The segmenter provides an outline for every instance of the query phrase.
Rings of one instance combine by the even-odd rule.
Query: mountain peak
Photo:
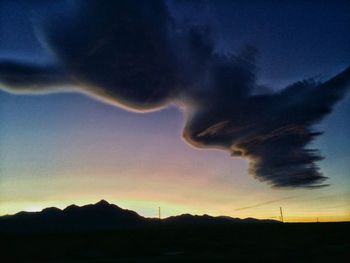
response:
[[[100,200],[100,201],[95,204],[96,205],[101,206],[105,206],[110,205],[110,203],[103,199]]]
[[[40,212],[43,213],[47,213],[45,214],[52,213],[58,213],[62,212],[62,210],[58,208],[54,207],[49,207],[44,209]]]
[[[63,211],[75,211],[80,208],[80,207],[74,204],[70,205],[63,209]]]

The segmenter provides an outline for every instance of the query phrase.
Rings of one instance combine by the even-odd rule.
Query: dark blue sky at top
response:
[[[294,80],[316,76],[327,77],[344,68],[350,62],[350,36],[349,32],[350,24],[350,4],[346,1],[176,1],[170,5],[172,13],[177,19],[192,23],[208,25],[217,41],[219,51],[226,51],[236,52],[245,44],[251,44],[256,46],[259,52],[258,59],[259,76],[262,81],[280,88]],[[32,25],[32,18],[38,8],[43,9],[50,2],[39,0],[15,0],[1,0],[0,5],[0,56],[7,56],[21,55],[43,60],[49,54],[41,48],[39,41],[33,34]]]
[[[348,1],[205,1],[201,4],[194,0],[191,8],[185,5],[177,12],[189,20],[197,20],[201,23],[208,21],[212,28],[213,34],[218,40],[220,50],[236,52],[244,43],[255,45],[258,50],[258,65],[260,78],[272,85],[276,85],[280,88],[294,80],[322,75],[331,75],[348,65],[350,58],[350,37],[349,33],[350,23],[350,6]]]

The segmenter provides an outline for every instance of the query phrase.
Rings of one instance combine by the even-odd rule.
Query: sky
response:
[[[346,93],[349,83],[343,87],[338,82],[343,79],[341,72],[349,66],[350,58],[350,5],[344,1],[268,1],[263,3],[259,1],[168,1],[160,4],[134,3],[106,8],[92,1],[87,6],[78,1],[57,1],[56,5],[38,0],[8,1],[0,1],[0,215],[17,213],[22,210],[37,211],[49,206],[65,207],[73,203],[83,205],[105,199],[122,207],[132,209],[145,216],[156,216],[160,205],[163,217],[185,213],[279,219],[279,206],[283,207],[285,221],[350,221],[350,141],[347,135],[350,131],[350,96]],[[318,82],[287,88],[292,83],[311,78]],[[324,159],[320,160],[318,152],[305,151],[305,148],[317,149]],[[86,60],[77,64],[81,56]],[[50,11],[55,15],[45,17]],[[323,131],[321,136],[314,131]]]

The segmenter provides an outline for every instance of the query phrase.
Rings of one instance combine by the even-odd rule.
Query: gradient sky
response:
[[[311,145],[321,150],[325,160],[319,162],[322,172],[329,177],[328,182],[330,186],[318,189],[274,189],[248,175],[246,161],[240,158],[232,158],[227,152],[216,150],[198,150],[188,145],[181,137],[184,121],[182,113],[174,106],[152,113],[143,114],[131,113],[80,94],[65,93],[35,96],[15,95],[0,91],[0,214],[11,214],[22,210],[36,211],[48,206],[64,207],[72,203],[82,205],[104,199],[147,216],[156,216],[158,206],[162,207],[163,217],[183,213],[226,215],[237,217],[279,218],[279,205],[283,207],[286,221],[316,221],[350,220],[350,122],[350,95],[343,99],[317,128],[325,132]],[[291,1],[282,4],[276,1],[241,3],[233,3],[229,1],[180,2],[170,4],[172,13],[178,19],[210,22],[221,51],[236,50],[244,43],[254,43],[259,51],[258,62],[258,83],[279,89],[292,82],[311,77],[326,79],[348,66],[350,61],[350,5],[344,1],[333,1],[329,3],[318,1]],[[20,1],[0,1],[0,57],[23,57],[35,60],[49,60],[50,56],[41,46],[31,30],[29,9],[44,6],[44,1]]]

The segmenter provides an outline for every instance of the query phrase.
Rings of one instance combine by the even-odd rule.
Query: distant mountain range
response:
[[[106,230],[126,229],[144,227],[156,225],[177,225],[200,224],[207,225],[216,224],[257,223],[279,223],[279,221],[271,220],[260,220],[252,218],[241,219],[224,216],[215,217],[207,215],[195,215],[185,214],[162,219],[154,218],[145,218],[133,211],[121,208],[104,200],[97,202],[98,203],[81,206],[71,205],[62,210],[55,207],[46,208],[39,212],[20,212],[14,215],[6,215],[0,217],[0,232],[54,232],[60,232]]]

